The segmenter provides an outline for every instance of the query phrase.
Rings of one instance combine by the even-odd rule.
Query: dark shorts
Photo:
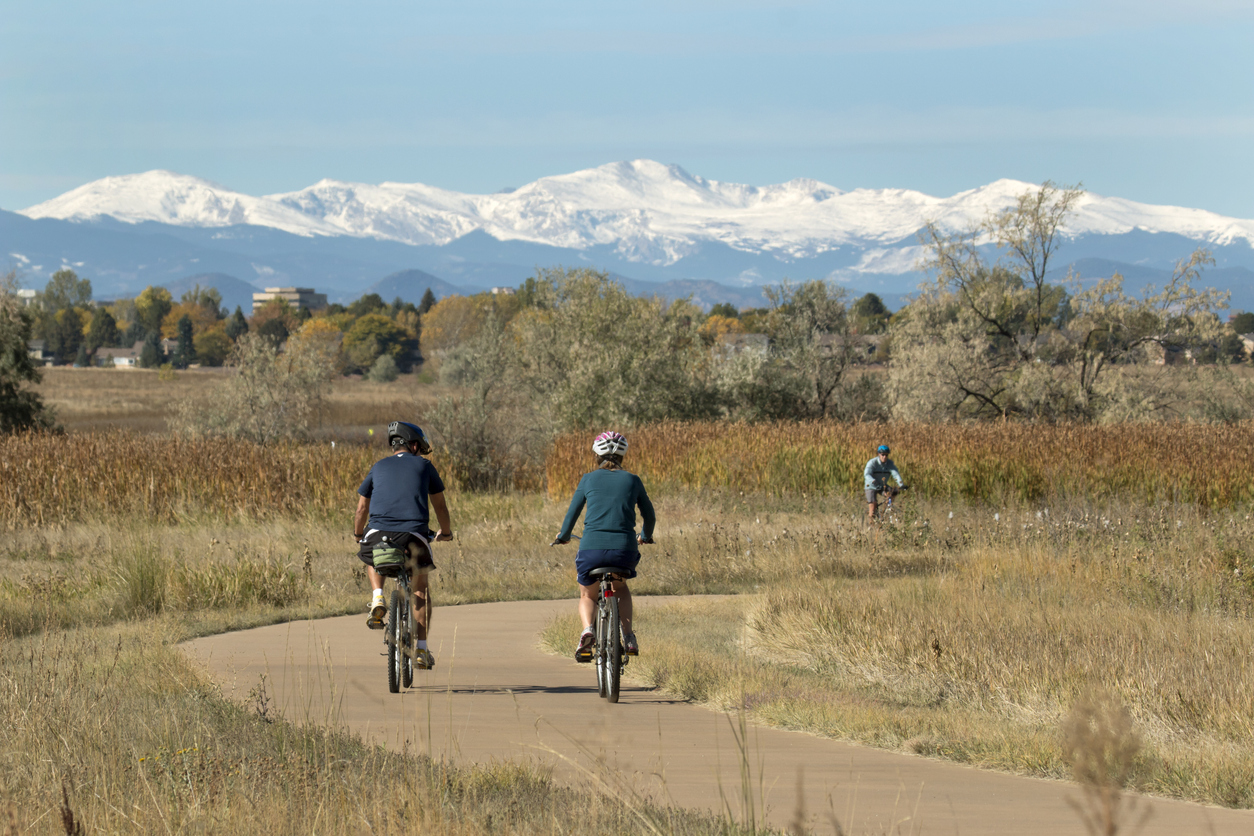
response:
[[[374,567],[372,550],[383,536],[387,536],[392,542],[404,545],[410,560],[410,573],[414,576],[424,575],[436,569],[428,542],[419,535],[408,533],[377,531],[370,535],[361,543],[358,553],[359,559],[368,566]]]
[[[629,571],[621,573],[623,578],[633,578],[637,575],[635,570],[640,558],[639,552],[635,550],[615,549],[585,550],[581,548],[576,555],[577,582],[582,586],[595,585],[598,581],[586,573],[595,569],[605,567],[621,567]]]

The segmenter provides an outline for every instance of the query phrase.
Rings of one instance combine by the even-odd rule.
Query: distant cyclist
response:
[[[577,580],[580,587],[578,609],[583,628],[575,654],[576,662],[591,662],[595,640],[592,624],[599,584],[588,572],[601,567],[623,567],[626,571],[620,574],[625,578],[635,577],[639,558],[638,544],[651,544],[656,520],[654,510],[641,479],[622,468],[623,453],[628,449],[627,440],[619,433],[610,431],[597,436],[592,445],[598,468],[583,476],[576,489],[556,542],[564,544],[570,541],[574,525],[586,504],[587,510],[580,547],[576,557]],[[625,581],[616,581],[612,584],[618,597],[626,655],[638,655],[638,643],[632,628],[632,599]],[[635,532],[637,506],[640,511],[643,524],[639,536]]]
[[[435,567],[428,542],[453,540],[450,517],[443,493],[444,485],[434,465],[422,456],[430,453],[431,447],[426,435],[420,427],[407,422],[392,422],[388,427],[388,438],[393,454],[375,463],[358,490],[359,500],[354,519],[354,534],[360,543],[359,558],[364,564],[373,589],[367,625],[372,629],[383,629],[386,610],[383,595],[383,579],[374,567],[372,551],[384,536],[395,546],[405,551],[416,567],[411,575],[418,647],[417,666],[426,670],[434,666],[434,658],[426,646],[433,608],[427,576]],[[440,527],[433,535],[429,527],[429,509],[434,511]]]
[[[878,494],[889,488],[889,478],[894,479],[898,487],[904,487],[904,482],[896,466],[889,457],[890,449],[888,445],[880,445],[877,449],[876,456],[868,461],[864,469],[864,479],[865,497],[868,504],[868,521],[874,523],[876,519],[878,510]]]

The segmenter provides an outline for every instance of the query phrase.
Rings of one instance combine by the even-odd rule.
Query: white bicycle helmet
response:
[[[628,449],[628,443],[624,436],[614,431],[607,431],[597,436],[592,445],[593,452],[599,456],[606,455],[622,455]]]

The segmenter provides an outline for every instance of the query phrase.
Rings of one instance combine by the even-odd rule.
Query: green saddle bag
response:
[[[373,564],[376,569],[393,568],[401,566],[404,562],[406,555],[405,550],[397,547],[388,540],[384,539],[374,546],[371,553]]]

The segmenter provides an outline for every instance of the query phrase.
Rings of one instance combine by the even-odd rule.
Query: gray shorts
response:
[[[877,496],[878,492],[874,489],[865,489],[866,502],[869,504],[878,504],[878,500]]]

